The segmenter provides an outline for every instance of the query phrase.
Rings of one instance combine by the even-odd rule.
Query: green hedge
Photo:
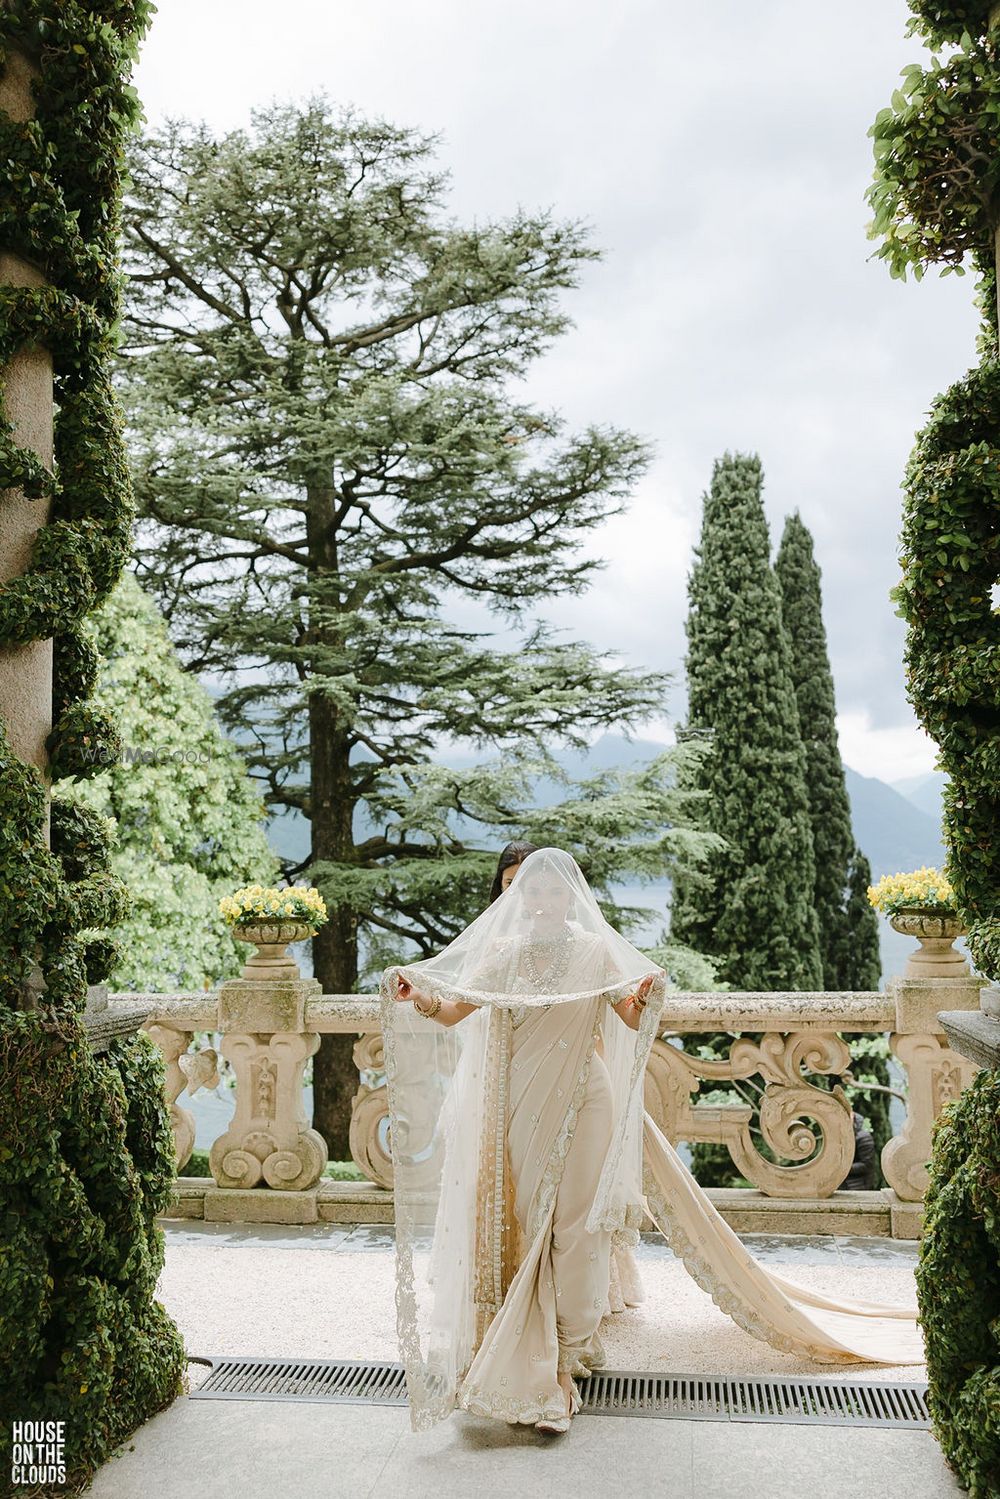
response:
[[[912,15],[909,31],[919,33],[935,46],[945,43],[960,43],[965,32],[978,39],[986,32],[990,13],[997,0],[908,0]]]
[[[154,1293],[164,1257],[164,1237],[154,1220],[169,1204],[174,1178],[173,1138],[162,1102],[164,1066],[161,1054],[146,1034],[114,1042],[104,1054],[92,1055],[81,1020],[59,1028],[41,1014],[8,1015],[0,1031],[0,1320],[0,1406],[6,1418],[66,1421],[67,1486],[79,1484],[141,1423],[182,1391],[186,1357],[180,1334]],[[0,1467],[10,1473],[10,1426],[0,1425]]]
[[[996,706],[996,685],[1000,677],[1000,616],[994,610],[991,589],[1000,574],[1000,361],[988,358],[935,400],[907,465],[901,549],[902,579],[892,592],[908,625],[905,652],[908,694],[919,720],[939,746],[938,764],[948,777],[944,795],[944,830],[947,847],[946,870],[955,890],[958,907],[969,925],[968,947],[979,970],[995,981],[1000,979],[1000,843],[995,836],[1000,820],[1000,718]]]
[[[948,1462],[975,1499],[996,1499],[1000,1491],[1000,1073],[982,1070],[959,1098],[947,1104],[933,1126],[930,1184],[925,1194],[925,1219],[916,1276],[919,1308],[928,1353],[929,1401],[935,1435]]]
[[[163,1097],[164,1061],[149,1038],[141,1034],[92,1056],[81,1019],[88,983],[98,982],[116,962],[112,941],[86,942],[84,933],[120,922],[129,897],[108,868],[107,827],[61,794],[51,806],[51,847],[47,841],[48,787],[35,767],[19,761],[0,722],[0,1349],[0,1471],[9,1474],[10,1419],[66,1421],[67,1487],[77,1488],[140,1424],[182,1390],[185,1355],[180,1333],[154,1294],[165,1245],[154,1218],[168,1203],[174,1174],[173,1143]],[[76,777],[99,770],[103,752],[118,748],[115,727],[88,705],[97,663],[79,623],[113,588],[127,560],[133,507],[120,418],[111,383],[121,286],[117,252],[124,145],[138,118],[137,98],[126,80],[151,7],[143,0],[80,4],[75,0],[17,0],[0,10],[0,67],[16,48],[37,66],[34,119],[20,122],[0,114],[0,234],[4,248],[43,269],[48,286],[0,289],[0,363],[35,344],[52,355],[55,408],[53,471],[17,442],[8,412],[0,400],[0,489],[16,489],[51,506],[25,573],[0,586],[0,647],[53,639],[53,729],[48,744],[52,777]]]
[[[975,965],[994,982],[1000,981],[1000,739],[1000,616],[992,596],[1000,571],[1000,368],[995,231],[1000,132],[1000,25],[991,26],[992,0],[910,0],[911,29],[934,49],[950,43],[954,49],[903,69],[903,81],[872,126],[876,173],[867,197],[875,212],[869,231],[894,276],[921,275],[931,266],[977,274],[981,328],[976,345],[982,362],[936,400],[907,465],[901,551],[902,580],[891,592],[908,627],[905,648],[907,694],[918,719],[939,747],[937,767],[946,773],[943,826],[947,866]],[[935,1433],[952,1468],[977,1499],[1000,1499],[1000,1081],[996,1072],[982,1072],[959,1099],[948,1105],[935,1125],[918,1280]]]

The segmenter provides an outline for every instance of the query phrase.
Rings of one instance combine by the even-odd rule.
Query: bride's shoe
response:
[[[576,1383],[572,1382],[567,1415],[561,1418],[547,1419],[535,1423],[537,1431],[549,1434],[562,1434],[569,1430],[573,1416],[580,1410],[582,1402]]]

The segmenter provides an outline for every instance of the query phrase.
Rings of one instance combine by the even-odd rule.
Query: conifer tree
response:
[[[843,926],[844,948],[836,957],[836,969],[841,979],[840,988],[861,991],[879,989],[881,981],[881,959],[879,949],[878,917],[867,896],[867,891],[873,882],[870,861],[855,844],[848,870],[847,885],[846,918]]]
[[[789,642],[792,674],[805,759],[815,863],[813,902],[817,914],[823,971],[822,988],[832,991],[857,987],[847,979],[866,978],[861,988],[878,988],[880,966],[877,917],[869,902],[850,902],[851,878],[857,874],[857,849],[852,828],[851,810],[837,736],[835,692],[821,607],[821,573],[814,556],[811,536],[797,510],[786,521],[774,568],[781,590],[782,618]]]
[[[650,454],[634,434],[606,425],[568,432],[558,413],[534,408],[517,388],[534,360],[570,325],[561,298],[597,254],[584,227],[541,212],[463,227],[450,217],[432,138],[335,109],[323,99],[255,111],[251,127],[215,137],[206,127],[173,122],[134,153],[125,227],[131,290],[121,366],[139,511],[138,574],[159,602],[188,670],[213,672],[224,688],[217,708],[224,726],[238,736],[273,811],[295,810],[310,822],[311,850],[296,868],[323,891],[331,917],[313,941],[314,973],[329,994],[355,991],[366,944],[438,950],[462,923],[484,859],[455,833],[456,817],[491,825],[507,822],[528,760],[544,762],[552,744],[586,745],[600,729],[631,727],[663,709],[661,677],[621,666],[580,643],[558,641],[534,617],[544,600],[583,591],[599,562],[579,554],[585,534],[622,509]],[[314,1120],[335,1155],[345,1155],[356,1078],[351,1037],[326,1037],[314,1065]],[[503,762],[506,778],[444,771],[432,758],[442,738],[472,742]],[[454,622],[454,600],[485,602],[516,631],[501,647]]]
[[[877,990],[881,977],[878,918],[866,895],[871,879],[870,864],[856,844],[837,733],[835,691],[822,615],[821,576],[809,531],[797,511],[787,518],[774,566],[782,592],[783,623],[789,640],[800,730],[805,750],[816,872],[813,898],[818,920],[824,990]],[[852,1053],[852,1075],[858,1084],[875,1083],[875,1089],[847,1087],[847,1097],[869,1123],[878,1156],[892,1134],[889,1115],[889,1075],[887,1034],[867,1033],[844,1036]],[[876,1167],[876,1184],[881,1183],[880,1167]]]
[[[762,470],[758,456],[727,453],[714,464],[710,490],[705,497],[702,529],[689,582],[687,677],[689,702],[684,735],[710,738],[713,751],[697,761],[699,784],[707,791],[706,816],[709,829],[728,840],[729,849],[711,856],[703,878],[681,877],[674,886],[670,933],[698,950],[719,957],[719,979],[749,990],[809,990],[823,987],[818,927],[813,898],[815,871],[804,752],[800,735],[789,647],[782,621],[780,589],[770,562],[769,536],[762,501]]]

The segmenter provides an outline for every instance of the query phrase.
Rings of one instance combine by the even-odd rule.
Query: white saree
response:
[[[643,1106],[643,1075],[653,1040],[662,1028],[667,976],[606,922],[577,864],[562,850],[541,849],[528,856],[508,890],[435,958],[385,969],[381,986],[396,1218],[397,1325],[414,1429],[427,1428],[457,1407],[518,1423],[560,1418],[567,1408],[557,1374],[585,1375],[605,1359],[598,1328],[605,1313],[643,1299],[630,1249],[647,1212],[699,1285],[746,1331],[780,1349],[824,1362],[919,1363],[925,1358],[915,1308],[822,1297],[775,1275],[756,1262],[706,1197]],[[476,1005],[475,1012],[448,1028],[395,999],[400,974],[426,995]],[[637,1031],[613,1009],[647,974],[653,977]]]

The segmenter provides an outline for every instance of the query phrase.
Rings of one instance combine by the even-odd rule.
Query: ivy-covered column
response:
[[[13,754],[46,772],[48,761],[46,741],[51,728],[52,671],[52,641],[47,639],[0,645],[0,714]],[[53,466],[53,383],[51,354],[43,344],[13,349],[2,371],[2,399],[12,430],[13,444],[33,454],[46,471]],[[30,566],[36,534],[49,518],[49,500],[45,494],[30,498],[18,487],[5,492],[0,510],[0,585],[23,574]],[[22,52],[13,51],[0,78],[0,108],[12,121],[27,122],[36,110],[31,81],[38,76],[37,69]],[[10,288],[43,286],[45,278],[38,266],[18,254],[0,249],[0,284]]]
[[[78,1491],[119,1443],[182,1391],[186,1357],[179,1331],[155,1294],[165,1248],[156,1217],[170,1202],[175,1170],[172,1134],[163,1096],[164,1062],[151,1038],[140,1033],[92,1053],[83,1019],[88,985],[100,983],[117,960],[114,943],[87,934],[116,927],[127,907],[127,892],[109,870],[107,825],[72,798],[73,783],[120,748],[114,726],[88,703],[98,664],[85,616],[111,592],[128,558],[132,507],[120,416],[111,381],[121,291],[118,252],[123,147],[138,113],[128,74],[150,10],[146,0],[7,0],[0,8],[0,526],[4,540],[0,570],[0,1350],[0,1470],[19,1492]],[[13,1464],[15,1423],[62,1422],[62,1464],[40,1479],[30,1438]]]
[[[949,1463],[974,1499],[995,1499],[1000,1471],[1000,920],[1000,560],[1000,367],[997,257],[1000,244],[1000,8],[993,0],[910,0],[911,29],[931,47],[930,60],[905,67],[902,82],[873,124],[876,175],[868,196],[876,213],[870,231],[895,278],[939,265],[944,273],[976,271],[983,323],[978,341],[979,363],[935,400],[907,465],[901,548],[902,578],[892,593],[908,626],[905,651],[907,691],[916,715],[939,746],[937,765],[947,776],[944,797],[946,865],[975,965],[990,984],[980,992],[981,1013],[941,1010],[937,1017],[954,1049],[982,1067],[960,1096],[945,1105],[933,1128],[917,1289],[928,1360],[930,1407],[935,1434]]]

